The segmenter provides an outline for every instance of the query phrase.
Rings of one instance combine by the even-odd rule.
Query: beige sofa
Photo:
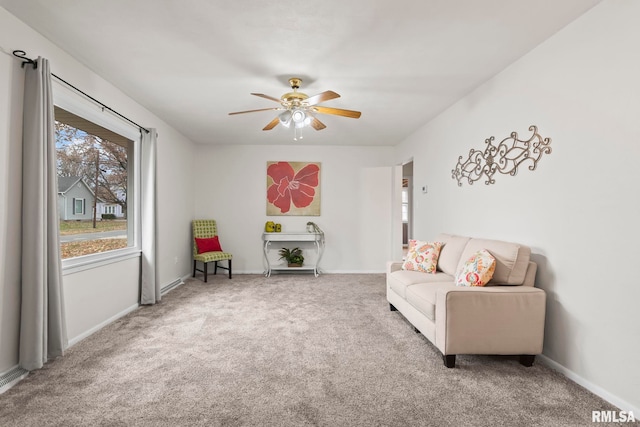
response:
[[[440,252],[436,274],[402,270],[402,262],[388,262],[386,275],[387,297],[391,310],[400,312],[410,323],[442,352],[445,365],[450,368],[455,367],[455,354],[519,355],[521,364],[531,366],[536,355],[542,353],[544,330],[546,296],[544,291],[534,287],[537,265],[530,260],[530,248],[514,243],[441,234],[432,240],[444,243]],[[487,249],[497,260],[492,280],[483,287],[459,287],[455,285],[455,276],[468,258],[481,249]]]

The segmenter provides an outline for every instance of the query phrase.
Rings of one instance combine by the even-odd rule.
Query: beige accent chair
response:
[[[388,262],[386,275],[387,297],[391,310],[400,312],[412,325],[438,348],[443,356],[444,364],[449,368],[455,367],[456,354],[519,355],[521,363],[526,366],[532,366],[536,355],[542,353],[544,333],[546,295],[544,291],[534,287],[537,265],[530,260],[531,249],[527,246],[502,241],[472,238],[447,234],[441,234],[431,241],[443,242],[435,274],[403,270],[401,262]],[[461,270],[466,260],[481,249],[487,249],[496,259],[496,266],[492,280],[485,287],[459,287],[455,285],[456,273]]]

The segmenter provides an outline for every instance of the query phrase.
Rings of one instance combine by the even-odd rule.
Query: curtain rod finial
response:
[[[36,60],[31,59],[26,56],[26,52],[22,50],[15,50],[11,53],[16,57],[23,61],[21,65],[22,68],[24,68],[25,64],[29,64],[33,65],[34,69],[37,69],[37,64]]]

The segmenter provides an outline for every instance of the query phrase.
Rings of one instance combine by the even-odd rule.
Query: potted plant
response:
[[[292,249],[287,248],[283,248],[279,251],[280,259],[284,259],[288,262],[288,267],[301,267],[304,261],[304,258],[302,254],[302,250],[297,247]]]

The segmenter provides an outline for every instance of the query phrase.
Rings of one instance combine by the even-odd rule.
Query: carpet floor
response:
[[[384,274],[323,275],[319,276],[281,274],[266,278],[260,275],[210,276],[208,284],[194,278],[166,294],[159,304],[138,309],[71,347],[66,354],[30,375],[0,397],[0,426],[479,426],[589,426],[593,410],[618,410],[613,406],[554,371],[537,363],[528,369],[519,364],[516,357],[459,355],[455,370],[444,367],[440,353],[397,312],[391,312],[386,301]]]

